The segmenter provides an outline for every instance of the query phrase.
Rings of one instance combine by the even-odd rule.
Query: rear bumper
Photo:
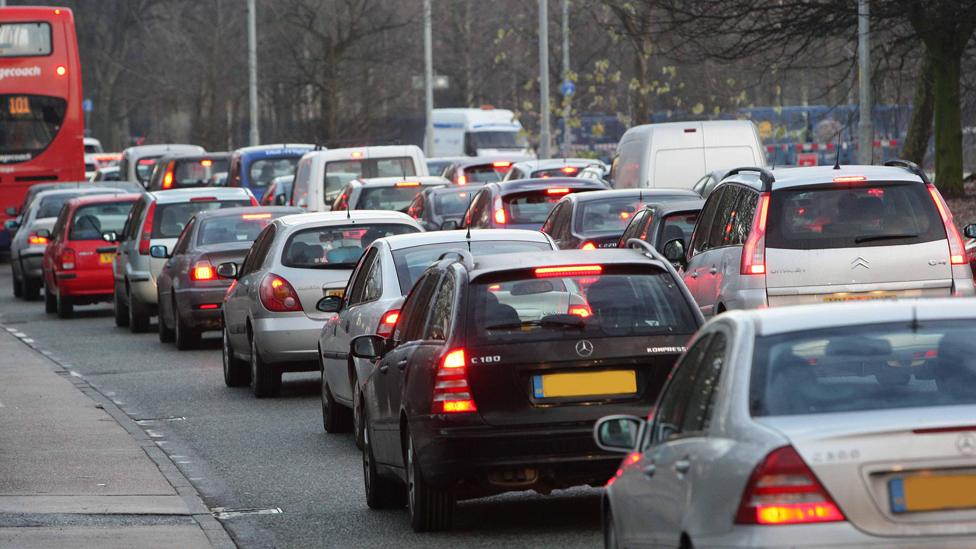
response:
[[[324,321],[310,319],[303,313],[286,313],[281,316],[254,319],[253,327],[255,342],[262,359],[270,363],[292,363],[286,370],[293,371],[315,371],[319,369],[317,348],[318,340]]]
[[[219,287],[195,288],[187,288],[176,290],[175,295],[177,310],[176,312],[188,327],[201,331],[218,330],[222,329],[222,302],[229,284]],[[200,305],[217,305],[216,309],[200,309]]]
[[[19,258],[20,271],[21,277],[30,278],[41,279],[43,275],[43,250],[39,252],[30,252],[22,251]]]
[[[720,547],[739,548],[780,548],[784,547],[809,548],[817,547],[839,549],[871,547],[883,548],[907,548],[959,549],[976,547],[976,536],[898,537],[882,537],[869,535],[856,528],[849,521],[836,523],[780,526],[735,526],[724,535],[693,539],[694,546],[704,548]]]
[[[110,265],[103,269],[76,270],[66,271],[54,271],[54,277],[60,294],[66,296],[100,296],[108,300],[113,296],[114,282]]]

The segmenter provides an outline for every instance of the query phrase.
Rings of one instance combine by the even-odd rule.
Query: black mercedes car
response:
[[[216,266],[225,262],[241,262],[259,233],[273,218],[304,212],[300,208],[273,206],[218,209],[201,212],[190,219],[171,250],[167,250],[165,246],[152,246],[149,253],[152,257],[168,259],[157,278],[159,338],[161,342],[175,342],[178,349],[190,349],[199,346],[202,331],[222,329],[222,301],[231,281],[217,275]]]
[[[457,500],[528,489],[542,493],[578,485],[602,486],[614,473],[620,458],[596,448],[591,432],[595,420],[609,414],[645,414],[654,403],[674,363],[703,319],[683,282],[668,262],[648,247],[640,250],[556,251],[473,257],[467,252],[447,252],[420,277],[405,300],[391,338],[365,334],[351,340],[351,352],[356,357],[378,361],[364,384],[365,408],[364,463],[367,504],[372,508],[409,506],[411,523],[416,531],[449,529]]]

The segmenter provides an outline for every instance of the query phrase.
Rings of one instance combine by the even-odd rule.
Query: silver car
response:
[[[709,196],[697,221],[687,254],[681,238],[663,244],[664,255],[684,266],[684,281],[706,317],[728,310],[830,302],[926,297],[974,296],[974,284],[963,241],[944,200],[919,167],[906,161],[892,161],[886,166],[857,166],[796,168],[771,171],[760,168],[734,169]]]
[[[362,384],[373,369],[373,362],[354,358],[349,354],[351,339],[366,334],[391,335],[404,297],[424,271],[442,255],[452,250],[467,250],[476,256],[557,249],[552,240],[544,234],[536,231],[500,229],[496,230],[444,231],[393,236],[376,240],[365,251],[350,279],[342,297],[324,297],[320,309],[338,313],[327,321],[318,339],[322,380],[321,388],[323,423],[325,431],[335,433],[354,429],[358,444],[362,444]]]
[[[12,271],[14,296],[30,300],[38,299],[43,282],[42,264],[44,252],[49,241],[51,231],[64,204],[72,198],[84,195],[94,194],[125,193],[120,189],[97,187],[87,183],[85,188],[57,189],[40,191],[21,214],[19,223],[10,225],[17,230],[11,242],[10,253],[10,262]]]
[[[158,293],[155,280],[168,260],[164,257],[152,257],[149,252],[153,246],[162,246],[172,250],[185,225],[197,212],[225,208],[256,206],[257,202],[249,190],[241,188],[191,188],[161,191],[147,192],[132,208],[121,235],[115,235],[114,241],[118,241],[118,251],[113,263],[115,324],[120,327],[128,326],[133,333],[147,332],[149,328],[150,317],[156,315]]]
[[[593,429],[600,447],[629,453],[608,485],[602,504],[606,547],[976,547],[976,299],[934,299],[865,304],[816,305],[754,311],[734,311],[718,316],[701,329],[675,367],[647,423],[636,417],[621,416],[602,418]]]
[[[228,386],[245,385],[249,379],[252,391],[257,398],[275,396],[279,389],[283,372],[319,370],[317,346],[318,338],[324,324],[335,313],[318,310],[317,304],[325,296],[342,296],[348,280],[364,249],[378,238],[423,231],[413,218],[398,212],[370,211],[340,211],[284,216],[273,221],[259,235],[240,266],[230,262],[218,265],[217,274],[226,278],[236,278],[223,300],[223,354],[225,381]]]

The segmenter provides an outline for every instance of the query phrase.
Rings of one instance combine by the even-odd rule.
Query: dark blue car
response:
[[[267,188],[276,177],[294,175],[299,160],[306,153],[314,149],[316,145],[306,144],[274,144],[240,148],[234,151],[231,158],[227,181],[228,186],[249,188],[257,200],[261,200]]]

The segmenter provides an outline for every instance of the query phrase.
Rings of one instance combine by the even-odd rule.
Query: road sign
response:
[[[572,96],[575,92],[575,84],[569,80],[565,80],[560,86],[560,93],[564,96]]]
[[[88,113],[93,111],[93,101],[90,99],[84,99],[82,104],[83,110],[84,112]]]
[[[797,153],[797,165],[801,167],[808,167],[817,166],[819,158],[818,153]]]

